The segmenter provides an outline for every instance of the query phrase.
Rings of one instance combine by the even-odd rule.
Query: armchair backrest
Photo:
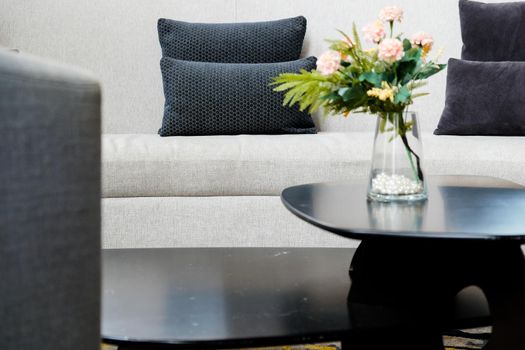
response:
[[[100,348],[100,91],[98,82],[86,74],[26,55],[0,50],[0,336],[0,350],[69,350],[73,349],[94,350]]]

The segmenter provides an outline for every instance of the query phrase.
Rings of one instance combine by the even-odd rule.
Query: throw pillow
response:
[[[525,61],[525,2],[489,3],[491,4],[467,0],[460,0],[459,5],[462,37],[463,41],[462,59],[477,61]]]
[[[266,22],[216,24],[190,23],[166,19],[158,19],[158,33],[163,56],[181,60],[208,62],[233,63],[263,63],[293,61],[299,59],[301,52],[306,29],[306,18],[298,17]]]
[[[270,85],[273,77],[285,72],[298,72],[302,69],[310,70],[315,68],[316,59],[311,57],[289,62],[257,64],[232,64],[185,61],[165,57],[160,60],[166,102],[162,126],[158,133],[162,136],[260,134],[315,133],[316,131],[312,118],[308,113],[302,112],[297,108],[283,107],[283,93],[275,93]]]
[[[487,135],[510,136],[525,136],[525,88],[523,83],[525,79],[525,62],[479,62],[450,59],[448,65],[445,107],[437,128],[434,133],[438,135]]]

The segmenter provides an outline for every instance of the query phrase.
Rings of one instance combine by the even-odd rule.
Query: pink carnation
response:
[[[327,76],[332,74],[336,72],[340,67],[341,56],[339,52],[333,51],[327,51],[321,55],[317,61],[317,71],[321,73],[322,75]]]
[[[396,6],[388,6],[383,8],[380,12],[379,16],[380,20],[384,21],[385,22],[392,22],[396,21],[401,22],[403,15],[404,14],[402,9]]]
[[[397,39],[386,39],[382,41],[379,47],[378,56],[381,60],[391,64],[401,59],[404,54],[403,45],[401,41]]]
[[[411,37],[411,43],[413,47],[423,47],[428,48],[432,47],[432,46],[434,42],[433,37],[428,33],[421,31],[416,33]]]
[[[366,40],[367,40],[372,43],[379,43],[385,36],[385,29],[383,23],[379,21],[374,21],[376,22],[371,23],[363,28],[363,30]]]

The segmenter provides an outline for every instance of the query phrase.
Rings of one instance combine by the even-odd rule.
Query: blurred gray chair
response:
[[[37,58],[0,49],[0,350],[47,350],[100,349],[100,90],[98,82],[88,74]]]

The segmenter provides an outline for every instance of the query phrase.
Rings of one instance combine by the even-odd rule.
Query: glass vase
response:
[[[417,114],[413,112],[398,112],[394,113],[383,113],[378,116],[375,134],[368,193],[368,199],[384,202],[405,201],[419,201],[427,198],[427,194],[423,166],[421,136]]]

